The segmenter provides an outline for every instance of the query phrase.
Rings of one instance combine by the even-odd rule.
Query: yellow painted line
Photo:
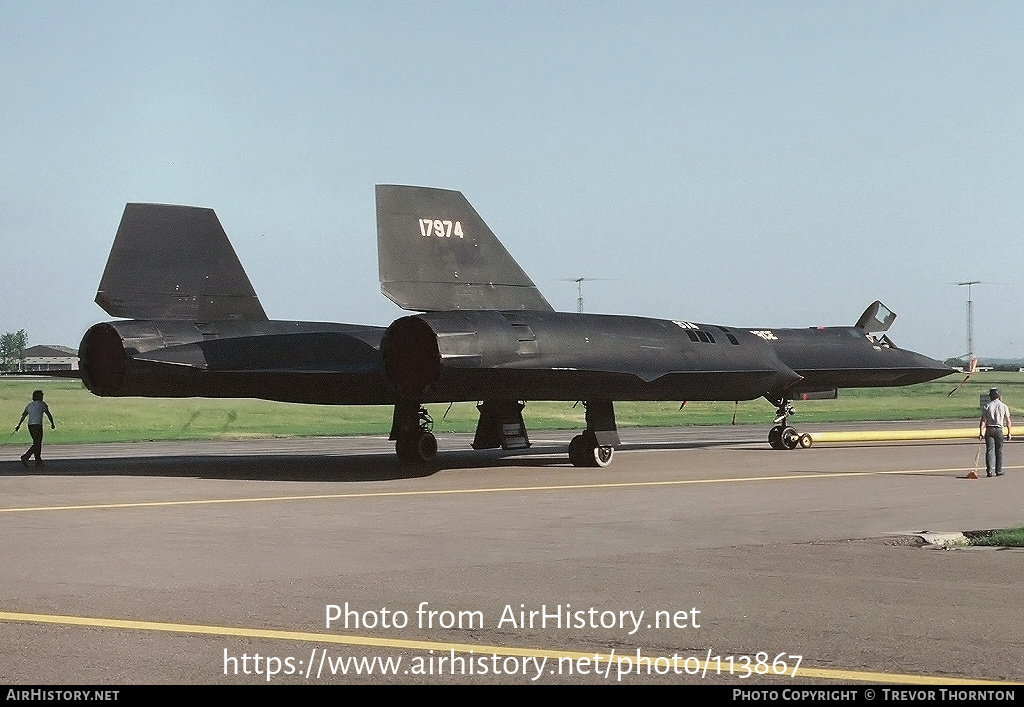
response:
[[[923,440],[962,439],[978,439],[978,427],[971,429],[900,430],[852,431],[814,432],[808,433],[814,442],[848,442],[871,441],[900,441]]]
[[[768,476],[675,480],[553,485],[398,491],[385,491],[257,497],[114,503],[0,508],[0,514],[30,512],[143,508],[271,502],[431,496],[461,495],[494,493],[608,489],[755,482],[874,476],[881,475],[901,475],[967,472],[974,467],[952,467],[948,468],[805,473]],[[1005,466],[1004,469],[1016,469],[1024,466]]]
[[[627,658],[636,661],[637,650],[613,656],[606,653],[588,653],[547,649],[444,642],[270,629],[247,628],[72,616],[7,612],[0,611],[0,621],[52,624],[101,628],[252,638],[360,646],[416,651],[454,651],[458,653],[495,654],[508,657],[565,658],[573,660],[599,658],[601,662],[616,661]],[[969,678],[960,678],[805,667],[798,668],[796,677],[887,683],[945,685],[975,684],[1010,685],[1015,683]],[[714,674],[715,661],[700,661],[701,669]],[[641,659],[647,658],[653,661],[660,656],[640,655]],[[788,673],[782,677],[793,677]]]

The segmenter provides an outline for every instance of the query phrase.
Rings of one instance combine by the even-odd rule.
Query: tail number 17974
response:
[[[420,232],[423,237],[435,236],[439,238],[451,238],[453,235],[459,238],[464,238],[464,234],[460,221],[426,219],[422,218],[419,221]]]

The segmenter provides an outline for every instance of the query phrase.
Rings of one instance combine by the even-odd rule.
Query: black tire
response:
[[[781,439],[783,427],[782,426],[776,425],[771,428],[768,434],[768,442],[771,448],[778,450],[783,449],[782,439]]]
[[[813,443],[813,439],[808,433],[804,433],[799,436],[799,443],[800,447],[806,449],[811,447]]]
[[[436,438],[431,432],[421,431],[414,440],[413,454],[416,460],[424,462],[429,462],[436,458],[438,449]]]
[[[577,467],[588,466],[587,460],[585,456],[586,452],[583,435],[575,435],[570,442],[568,450],[569,460],[572,465]]]
[[[614,452],[614,448],[610,446],[602,446],[598,445],[593,448],[591,456],[594,463],[593,465],[600,468],[606,468],[612,463]]]
[[[436,439],[432,433],[424,431],[420,431],[413,434],[399,438],[396,442],[396,452],[400,461],[408,463],[429,462],[436,458],[438,448]]]
[[[799,444],[799,436],[795,429],[791,427],[785,427],[780,434],[782,444],[785,449],[792,450],[796,448]]]

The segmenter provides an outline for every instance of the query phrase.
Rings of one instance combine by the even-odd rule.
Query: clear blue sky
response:
[[[0,244],[5,262],[0,332],[27,328],[31,342],[76,345],[89,324],[109,318],[92,301],[124,204],[133,200],[215,207],[270,317],[386,324],[402,313],[378,291],[373,184],[397,182],[462,190],[557,309],[575,309],[575,277],[613,278],[585,286],[587,310],[760,327],[848,324],[876,297],[900,314],[890,336],[899,344],[940,358],[965,352],[965,291],[955,281],[978,278],[989,283],[975,288],[977,351],[984,356],[1024,356],[1024,3],[1016,2],[380,2],[43,2],[0,0]]]

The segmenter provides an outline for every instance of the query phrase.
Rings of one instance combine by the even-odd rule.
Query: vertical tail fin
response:
[[[552,310],[551,306],[462,194],[456,191],[414,186],[378,185],[376,189],[379,271],[382,292],[404,309],[418,311],[477,310]]]
[[[268,320],[264,310],[213,209],[184,206],[128,203],[126,207],[99,286],[95,301],[110,315],[124,318],[200,321],[242,320]]]

